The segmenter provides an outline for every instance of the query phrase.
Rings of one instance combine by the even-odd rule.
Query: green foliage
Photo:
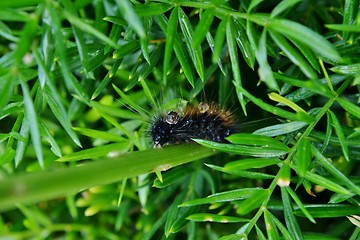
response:
[[[0,3],[0,236],[9,239],[163,239],[167,238],[186,239],[359,239],[360,169],[360,93],[360,24],[359,1],[302,1],[298,0],[268,1],[251,0],[231,1],[214,0],[208,1],[129,0],[73,1],[11,0]],[[239,122],[254,122],[252,128],[239,124],[240,132],[227,137],[228,143],[216,143],[196,138],[193,143],[153,149],[148,134],[151,119],[171,109],[180,111],[186,103],[195,104],[204,100],[217,102],[221,106],[230,106]]]

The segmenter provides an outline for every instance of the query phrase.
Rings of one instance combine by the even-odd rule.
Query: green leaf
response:
[[[290,167],[288,163],[286,162],[285,161],[283,165],[282,165],[280,170],[277,175],[277,179],[276,184],[281,187],[286,187],[290,185],[291,179]]]
[[[140,45],[138,41],[133,41],[126,43],[118,47],[118,49],[113,52],[113,58],[116,59],[122,58],[127,55],[136,51],[139,49],[140,49]]]
[[[348,32],[360,32],[360,26],[358,25],[342,24],[326,24],[325,26],[330,29],[335,30],[343,31],[347,36],[348,34]]]
[[[214,40],[209,31],[206,35],[206,37],[207,43],[213,53],[214,49]],[[211,72],[215,72],[215,70],[214,66],[210,66],[210,67],[205,73],[205,78],[203,83],[201,82],[202,85],[208,81],[211,77],[209,74]],[[216,62],[224,77],[226,75],[224,70],[223,65],[220,58],[218,58]],[[225,85],[226,86],[230,84]]]
[[[121,60],[115,60],[115,61],[108,73],[103,79],[100,83],[98,87],[95,90],[91,97],[91,101],[92,100],[99,96],[100,94],[104,89],[110,82],[114,76],[118,69],[121,63]]]
[[[235,21],[235,26],[237,29],[237,34],[236,41],[239,48],[241,52],[243,57],[247,64],[250,68],[254,69],[255,59],[255,51],[250,43],[249,39],[247,37],[246,30],[243,25],[239,22]]]
[[[141,38],[140,41],[141,51],[143,56],[149,65],[151,65],[151,63],[149,53],[150,52],[148,40],[147,38]],[[143,21],[145,24],[144,28],[146,33],[148,32],[148,30],[151,26],[152,22],[151,22],[150,18],[145,18]]]
[[[178,206],[183,199],[184,197],[184,193],[182,193],[177,196],[170,207],[169,210],[165,225],[165,235],[168,236],[172,233],[173,233],[173,229],[172,228],[174,224],[177,219],[178,214],[179,210]]]
[[[334,93],[329,90],[329,88],[328,88],[317,79],[303,81],[293,78],[281,74],[275,73],[274,72],[274,76],[281,81],[292,85],[295,86],[307,89],[311,91],[319,94],[329,98],[333,98],[334,97]]]
[[[304,109],[303,109],[298,105],[290,100],[274,92],[270,93],[268,95],[270,99],[279,103],[282,105],[290,107],[292,109],[297,112],[301,112],[306,113]]]
[[[113,23],[118,26],[126,26],[127,24],[127,23],[122,17],[118,16],[107,16],[103,18],[104,21],[108,21],[112,23]],[[114,27],[113,27],[111,32],[114,32],[113,31]],[[111,33],[109,34],[112,35]],[[116,30],[115,32],[117,32]]]
[[[337,179],[344,185],[348,186],[349,189],[355,193],[359,195],[360,195],[360,187],[355,184],[341,172],[327,159],[326,159],[316,147],[312,146],[311,147],[311,151],[312,153],[315,157],[320,165],[321,165],[327,170]]]
[[[277,164],[281,163],[281,160],[280,160],[276,158],[252,158],[250,159],[244,159],[236,161],[232,161],[232,162],[226,164],[224,167],[225,170],[229,170],[230,171],[235,170],[237,171],[242,170],[246,170],[252,168],[261,168]]]
[[[305,207],[313,217],[318,218],[327,218],[342,217],[352,215],[356,215],[360,214],[360,208],[357,206],[348,205],[342,204],[316,204],[312,205],[305,205]],[[294,214],[298,216],[304,216],[302,212],[300,210],[296,209],[295,208]]]
[[[253,210],[259,207],[265,201],[269,198],[270,194],[271,193],[267,190],[260,190],[252,195],[248,198],[238,204],[236,212],[241,215],[245,215],[249,213]]]
[[[134,5],[134,7],[133,8],[137,16],[142,16],[140,17],[149,16],[159,15],[167,11],[172,8],[172,5],[165,3],[155,3],[149,2],[145,4],[140,4]]]
[[[210,204],[222,202],[231,202],[239,200],[247,199],[248,198],[254,194],[263,190],[260,188],[242,188],[244,189],[239,189],[223,192],[218,193],[207,196],[209,197],[204,198],[194,199],[183,203],[178,206],[181,207],[186,207],[200,205],[206,204]]]
[[[21,127],[19,134],[19,137],[21,137],[20,141],[18,141],[16,147],[16,151],[14,155],[14,159],[15,167],[17,167],[23,159],[25,154],[25,151],[28,145],[29,139],[29,133],[30,129],[29,128],[29,124],[26,118],[24,118],[22,122]],[[12,152],[10,148],[9,149],[8,156],[10,157],[12,156]]]
[[[17,44],[16,50],[14,51],[14,55],[13,57],[17,63],[21,62],[24,56],[30,49],[34,39],[36,37],[38,29],[38,25],[39,17],[35,12],[29,19],[25,25],[23,30],[21,31],[21,35],[19,40]]]
[[[252,0],[249,5],[248,10],[247,8],[247,12],[251,12],[252,8],[253,9],[262,2],[265,0]]]
[[[40,125],[43,131],[44,133],[45,131],[45,136],[42,137],[51,145],[51,151],[58,157],[62,157],[61,151],[59,146],[54,138],[51,134],[47,127],[41,121],[41,125]]]
[[[208,167],[214,170],[219,171],[233,175],[234,175],[245,178],[254,179],[272,179],[276,176],[272,175],[259,172],[251,171],[245,171],[233,170],[225,169],[225,167],[221,167],[214,165],[208,164],[204,164]]]
[[[96,147],[95,147],[68,154],[56,160],[56,161],[61,162],[70,162],[83,160],[88,159],[93,159],[98,158],[103,156],[107,156],[118,155],[127,152],[130,147],[130,146],[129,142],[123,142],[119,143],[115,143]]]
[[[279,239],[279,235],[278,231],[276,227],[276,225],[273,219],[275,218],[276,219],[266,208],[264,211],[264,216],[266,227],[266,229],[268,237],[269,240],[274,240]]]
[[[96,37],[100,40],[116,49],[119,47],[115,42],[110,39],[104,34],[95,28],[85,22],[79,18],[73,15],[69,12],[65,10],[64,9],[63,13],[67,20],[72,24],[78,28],[82,31],[92,35]]]
[[[180,7],[175,7],[171,12],[167,27],[166,34],[165,54],[164,58],[163,73],[163,83],[166,83],[166,80],[171,60],[172,52],[175,39],[176,38],[178,21],[178,8]]]
[[[22,175],[17,175],[4,179],[0,187],[0,192],[5,194],[0,194],[0,209],[2,210],[15,207],[16,204],[22,204],[39,201],[61,196],[97,185],[116,182],[122,179],[160,170],[166,170],[175,166],[213,155],[213,151],[199,146],[191,145],[179,145],[175,146],[171,146],[161,149],[154,149],[123,154],[113,158],[100,160],[80,166],[69,167],[50,171],[35,172],[30,174]],[[15,186],[20,186],[21,184],[23,191],[17,191]]]
[[[234,26],[234,22],[233,18],[229,18],[227,21],[226,28],[226,36],[229,54],[230,56],[231,65],[234,81],[240,86],[242,86],[241,76],[241,72],[238,58],[237,47],[235,42],[235,36],[236,30]],[[242,93],[238,91],[238,97],[243,111],[246,116],[246,111],[245,104],[246,106],[245,100]]]
[[[113,106],[109,105],[105,105],[95,101],[91,101],[91,106],[95,109],[112,116],[121,118],[125,119],[129,119],[145,121],[149,119],[149,116],[145,115],[146,116],[137,113],[137,112],[132,109],[133,110],[126,110],[119,108],[114,108]],[[123,102],[127,104],[126,100]]]
[[[345,2],[344,9],[344,13],[343,24],[352,24],[356,23],[356,20],[359,9],[359,5],[358,7],[359,2],[358,0],[352,1],[354,0],[346,0]],[[346,30],[343,33],[343,37],[345,41],[347,41],[349,37],[349,35]]]
[[[266,103],[260,99],[255,97],[248,92],[242,87],[238,85],[234,82],[235,87],[238,88],[241,93],[242,93],[254,103],[264,110],[284,118],[292,120],[296,120],[310,123],[311,122],[313,121],[313,118],[307,114],[302,112],[298,112],[295,114],[282,109],[271,105]]]
[[[241,133],[235,133],[237,134],[233,134],[226,138],[228,140],[232,143],[235,144],[239,144],[253,146],[264,146],[268,147],[272,149],[276,149],[285,151],[289,151],[288,147],[282,143],[270,137],[260,135]]]
[[[56,118],[60,123],[71,138],[74,142],[76,144],[81,147],[81,143],[75,132],[72,129],[72,125],[67,114],[65,109],[61,102],[57,93],[53,95],[54,91],[55,90],[51,88],[53,87],[46,87],[44,92],[46,97],[47,103],[52,111]]]
[[[340,65],[330,68],[330,70],[336,73],[348,75],[358,75],[360,72],[360,63],[353,63],[355,64],[344,65]]]
[[[88,56],[89,54],[87,46],[85,42],[85,38],[83,34],[83,32],[86,27],[91,28],[91,26],[84,26],[84,24],[78,17],[75,6],[72,2],[68,0],[65,0],[61,2],[63,3],[65,8],[78,22],[83,28],[76,27],[75,24],[72,26],[72,30],[74,34],[76,41],[77,48],[79,52],[80,57],[85,73],[88,74],[89,68],[89,58]],[[94,29],[92,29],[92,31],[97,31]],[[106,38],[106,36],[101,36]]]
[[[17,0],[15,1],[0,1],[0,7],[3,8],[7,7],[11,8],[16,8],[25,7],[36,6],[46,1],[42,0]]]
[[[39,122],[33,102],[30,93],[27,83],[23,80],[22,76],[20,74],[20,82],[22,90],[24,96],[25,116],[28,122],[31,136],[31,138],[35,151],[37,159],[41,168],[44,169],[44,161],[42,148],[40,134],[39,126]]]
[[[61,31],[61,25],[59,16],[55,9],[52,5],[48,5],[48,9],[51,20],[52,31],[54,32],[55,43],[55,47],[59,56],[59,60],[60,70],[64,78],[67,88],[73,91],[74,89],[77,94],[79,98],[85,103],[88,104],[89,102],[89,98],[86,92],[83,87],[73,75],[70,69],[67,54],[67,46],[66,48],[64,37]]]
[[[308,78],[313,79],[317,78],[317,74],[302,55],[288,43],[286,39],[275,31],[269,31],[270,35],[275,42],[282,50],[289,59],[302,70],[302,71]]]
[[[228,18],[224,18],[220,23],[216,31],[214,42],[214,49],[212,57],[212,62],[215,63],[220,59],[222,48],[223,50],[225,37],[227,22]]]
[[[346,139],[339,121],[335,114],[331,111],[329,110],[330,115],[332,120],[333,126],[335,130],[339,140],[342,150],[344,156],[347,161],[349,161],[349,151],[348,146],[346,142]]]
[[[287,191],[295,202],[304,215],[313,223],[315,224],[316,222],[312,216],[305,207],[304,205],[299,198],[295,193],[290,187],[285,187]]]
[[[278,124],[271,126],[259,129],[253,132],[253,134],[260,135],[268,136],[271,137],[283,135],[293,132],[297,131],[308,125],[308,123],[299,121],[294,121],[288,123]]]
[[[73,130],[74,130],[85,136],[87,136],[96,139],[100,139],[110,141],[114,141],[118,142],[125,141],[126,139],[116,134],[111,133],[93,129],[77,127],[74,127]]]
[[[123,91],[128,91],[132,89],[137,83],[145,80],[152,72],[155,66],[158,62],[160,58],[159,48],[155,48],[152,52],[149,60],[150,64],[144,63],[140,65],[136,68],[134,68],[134,71],[130,73],[129,78],[131,81],[126,87]]]
[[[310,140],[304,137],[302,138],[301,138],[298,144],[297,153],[297,158],[296,163],[298,167],[298,172],[300,177],[303,177],[308,169],[310,165],[311,161],[310,146]]]
[[[140,106],[132,99],[128,96],[122,91],[117,87],[114,84],[113,87],[115,90],[120,96],[123,101],[130,107],[134,110],[136,110],[142,116],[147,116],[147,115],[144,109]]]
[[[360,119],[360,108],[359,106],[354,104],[348,100],[344,98],[337,98],[338,103],[347,111],[351,114]]]
[[[177,217],[176,221],[172,224],[170,229],[169,233],[174,233],[178,232],[183,229],[186,224],[188,223],[187,218],[189,216],[195,212],[195,208],[191,207],[190,207],[186,209],[180,209],[179,214]]]
[[[342,61],[341,57],[335,48],[319,34],[304,26],[298,23],[289,20],[281,19],[270,19],[267,25],[271,30],[278,32],[289,38],[300,42],[312,49],[319,55],[326,60],[329,60],[333,62],[338,62]]]
[[[164,188],[169,186],[173,184],[178,181],[182,178],[185,177],[190,174],[192,169],[190,168],[181,168],[179,169],[175,169],[171,171],[167,172],[166,172],[163,174],[162,175],[163,180],[159,179],[159,178],[154,181],[153,186],[153,187],[160,188]]]
[[[192,139],[196,142],[206,147],[221,151],[226,152],[232,153],[244,156],[263,157],[274,157],[281,156],[287,153],[288,151],[289,150],[279,149],[275,149],[265,145],[266,146],[255,146],[241,145],[229,144],[213,142],[201,139]]]
[[[299,2],[301,2],[301,0],[282,0],[272,11],[270,17],[275,17],[279,15],[283,12],[287,10]]]
[[[300,228],[296,218],[295,217],[293,211],[292,204],[289,197],[287,190],[284,188],[280,188],[281,192],[283,206],[286,225],[294,240],[295,239],[304,239]]]
[[[175,38],[174,47],[174,51],[178,60],[187,79],[192,86],[194,86],[195,78],[191,62],[189,55],[184,46],[179,36],[176,33]],[[159,16],[161,17],[156,17],[154,18],[158,25],[159,25],[163,32],[167,32],[167,27],[168,25],[166,17],[163,15]]]
[[[215,9],[213,8],[209,8],[204,11],[202,15],[201,13],[201,18],[199,22],[196,27],[194,34],[193,45],[194,47],[198,47],[199,44],[200,46],[205,37],[208,32],[213,20],[215,13]]]
[[[193,214],[187,217],[187,220],[198,222],[208,222],[227,223],[247,222],[250,221],[247,219],[229,216],[220,215],[207,213],[196,213],[198,214]]]
[[[276,226],[279,230],[283,236],[284,239],[291,239],[293,238],[289,231],[287,227],[285,227],[281,221],[269,212],[268,212],[270,216],[272,221],[274,222]]]
[[[256,231],[257,236],[259,240],[267,240],[267,239],[263,233],[259,228],[257,225],[255,225]]]
[[[314,173],[307,171],[304,176],[304,177],[310,181],[315,183],[331,191],[343,194],[351,194],[350,191],[349,191],[338,184],[326,178]]]
[[[267,31],[263,31],[259,40],[259,43],[257,47],[255,52],[257,60],[259,64],[259,71],[258,69],[260,80],[262,81],[271,89],[277,91],[279,91],[279,87],[274,77],[270,66],[267,60],[266,38],[267,32]]]
[[[179,8],[178,12],[178,16],[181,29],[184,36],[184,39],[189,53],[196,70],[198,74],[203,81],[204,78],[204,65],[202,51],[200,45],[196,46],[193,45],[194,34],[190,21],[187,16],[181,8]]]
[[[117,4],[121,13],[124,17],[124,18],[128,23],[136,32],[139,36],[141,38],[145,38],[146,36],[146,34],[143,26],[139,18],[135,12],[132,6],[129,1],[130,0],[116,0],[116,4]]]
[[[329,143],[331,139],[332,131],[332,122],[331,117],[329,112],[326,112],[327,122],[326,127],[326,131],[324,139],[322,149],[321,147],[321,152],[324,152],[326,148],[327,148]]]
[[[8,73],[0,77],[1,82],[2,82],[0,90],[0,113],[1,115],[4,109],[2,108],[7,104],[10,99],[11,93],[12,95],[14,85],[13,84],[14,79],[14,75],[9,72]]]
[[[356,215],[349,217],[348,215],[347,217],[351,222],[353,224],[359,228],[360,226],[360,217]]]

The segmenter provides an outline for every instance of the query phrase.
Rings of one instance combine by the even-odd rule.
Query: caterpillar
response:
[[[223,109],[213,104],[209,104],[202,102],[195,106],[186,106],[183,112],[171,111],[154,119],[150,126],[149,132],[154,144],[154,148],[160,148],[164,145],[171,144],[189,143],[193,139],[203,139],[222,143],[227,142],[226,137],[236,132],[236,122],[231,112],[231,111]]]

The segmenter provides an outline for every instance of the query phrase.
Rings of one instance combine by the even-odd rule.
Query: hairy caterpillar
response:
[[[231,112],[227,110],[219,108],[214,104],[200,103],[196,106],[188,106],[181,112],[171,111],[164,115],[160,116],[153,120],[152,124],[150,126],[149,132],[155,148],[161,147],[167,144],[173,144],[186,143],[191,141],[191,139],[203,139],[218,142],[227,142],[225,138],[231,134],[236,132],[236,124]]]

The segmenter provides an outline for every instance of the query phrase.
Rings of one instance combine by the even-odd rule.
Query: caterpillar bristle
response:
[[[203,139],[218,142],[227,142],[225,138],[236,131],[236,124],[232,112],[228,110],[223,109],[212,103],[209,104],[201,102],[196,106],[188,105],[182,112],[171,111],[166,114],[158,116],[151,125],[149,131],[155,147],[161,147],[167,144],[178,144],[191,142],[192,139]]]

